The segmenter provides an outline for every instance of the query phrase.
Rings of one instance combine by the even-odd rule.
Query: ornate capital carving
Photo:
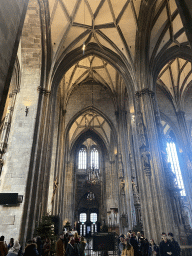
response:
[[[37,89],[40,93],[40,94],[44,94],[46,96],[50,94],[52,92],[50,91],[49,91],[46,89],[39,86]]]
[[[138,98],[142,96],[143,95],[147,94],[152,97],[154,97],[155,93],[147,88],[144,88],[146,89],[142,89],[141,91],[137,91],[135,94],[137,98],[138,96]]]

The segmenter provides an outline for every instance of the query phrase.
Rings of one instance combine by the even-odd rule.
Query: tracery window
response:
[[[99,154],[98,150],[94,147],[91,151],[91,169],[96,168],[94,169],[99,169]]]
[[[171,168],[173,172],[176,176],[177,183],[179,188],[182,189],[181,192],[181,196],[186,196],[184,185],[183,181],[180,167],[179,162],[178,156],[175,143],[171,141],[172,142],[167,142],[167,148],[166,148],[168,156],[168,162],[170,162],[171,166]]]
[[[78,169],[86,169],[87,167],[87,153],[86,148],[81,148],[79,152],[78,161]]]
[[[85,221],[86,223],[87,218],[87,214],[85,213],[81,213],[80,216],[80,222],[84,223]]]
[[[90,221],[94,223],[97,221],[97,213],[91,213],[90,216]]]

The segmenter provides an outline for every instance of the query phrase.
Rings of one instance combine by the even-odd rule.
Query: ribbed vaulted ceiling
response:
[[[138,36],[138,29],[139,21],[143,14],[140,10],[141,6],[145,2],[140,0],[49,0],[50,16],[51,17],[50,26],[52,40],[53,56],[53,64],[62,56],[63,57],[71,51],[79,47],[87,46],[92,41],[101,48],[106,47],[114,52],[122,58],[127,61],[134,72],[137,53],[137,44],[136,40],[140,40],[140,36]],[[146,51],[150,66],[153,66],[158,56],[163,54],[168,49],[173,46],[183,47],[184,46],[188,47],[189,43],[181,19],[175,0],[157,0],[147,15],[151,16],[151,23],[148,36],[145,40],[148,42]],[[65,91],[66,104],[75,86],[80,84],[85,81],[91,79],[109,88],[114,95],[116,93],[118,80],[118,72],[108,63],[104,60],[92,55],[78,62],[68,70],[62,81],[63,88]],[[169,62],[161,71],[158,78],[158,83],[162,85],[168,93],[174,103],[176,108],[180,108],[181,98],[192,78],[191,73],[191,62],[178,58]]]
[[[53,52],[55,62],[63,53],[63,57],[72,50],[80,46],[86,45],[90,42],[94,42],[101,48],[104,46],[110,49],[122,57],[127,59],[134,69],[135,56],[136,38],[138,27],[138,21],[142,13],[140,13],[141,0],[90,0],[49,0],[50,14],[51,18],[50,27],[51,31]],[[149,49],[149,58],[152,63],[157,55],[174,45],[189,45],[179,12],[176,5],[175,0],[157,0],[156,4],[149,14],[152,18]],[[65,76],[65,80],[67,84],[67,94],[71,89],[72,85],[79,83],[86,78],[91,76],[97,81],[106,84],[114,93],[115,83],[114,77],[116,73],[112,67],[103,60],[92,56],[77,63],[69,70]]]

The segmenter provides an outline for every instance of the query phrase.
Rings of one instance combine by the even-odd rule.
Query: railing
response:
[[[192,246],[186,246],[188,245],[184,246],[181,246],[181,256],[192,256]]]
[[[113,232],[115,237],[115,250],[113,251],[107,251],[103,250],[99,251],[94,251],[93,248],[93,238],[91,238],[93,237],[87,238],[87,244],[85,248],[85,256],[108,256],[106,255],[111,256],[117,256],[118,254],[117,255],[118,249],[118,235]]]

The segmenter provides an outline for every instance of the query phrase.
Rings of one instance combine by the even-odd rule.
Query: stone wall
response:
[[[6,85],[8,88],[11,77],[8,77],[8,73],[11,73],[11,66],[13,67],[17,52],[18,45],[19,43],[20,35],[23,23],[25,12],[26,7],[28,2],[27,0],[8,0],[10,1],[5,0],[1,0],[0,3],[0,61],[0,99],[1,101],[4,86]]]
[[[11,127],[10,136],[8,143],[8,148],[4,158],[4,167],[2,173],[2,181],[0,191],[7,193],[17,193],[24,196],[23,203],[19,205],[10,207],[11,206],[0,206],[0,218],[3,222],[0,222],[0,229],[2,233],[7,241],[12,237],[18,240],[25,197],[28,174],[35,124],[38,99],[39,93],[37,89],[40,85],[41,69],[41,34],[39,12],[39,6],[37,0],[30,0],[26,16],[21,39],[22,67],[22,74],[20,90],[17,96]],[[26,106],[28,109],[28,113],[26,113]]]

